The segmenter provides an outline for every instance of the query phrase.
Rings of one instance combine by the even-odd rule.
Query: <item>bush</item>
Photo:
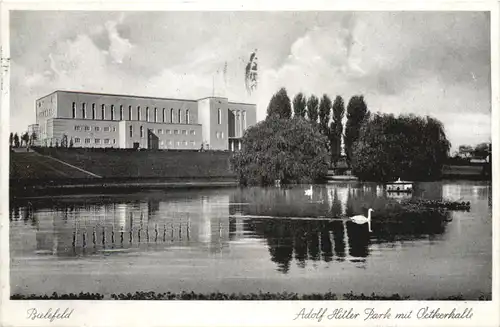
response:
[[[259,123],[248,129],[242,140],[242,150],[231,157],[231,165],[241,185],[272,185],[276,180],[280,180],[282,184],[309,183],[322,180],[327,175],[329,158],[327,147],[328,139],[318,131],[317,127],[301,117],[290,119],[281,119],[274,117]]]

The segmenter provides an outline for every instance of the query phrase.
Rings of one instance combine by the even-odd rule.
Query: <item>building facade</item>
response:
[[[241,148],[241,139],[245,130],[256,122],[256,104],[230,102],[225,97],[209,97],[197,100],[176,99],[64,91],[56,91],[35,101],[36,117],[39,132],[38,141],[41,146],[56,146],[66,142],[74,147],[160,149],[198,149],[202,148],[217,150],[236,150]]]

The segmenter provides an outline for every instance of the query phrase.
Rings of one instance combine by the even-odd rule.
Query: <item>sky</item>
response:
[[[384,113],[430,115],[442,121],[453,150],[462,144],[475,144],[491,141],[491,96],[490,15],[486,12],[106,12],[70,11],[13,11],[10,18],[11,93],[10,122],[12,131],[19,132],[26,130],[28,124],[36,122],[34,100],[57,90],[65,90],[195,99],[213,95],[227,96],[230,101],[257,103],[257,120],[265,119],[268,100],[280,87],[285,87],[291,99],[299,92],[320,97],[325,93],[331,97],[342,96],[346,104],[353,95],[363,95],[370,111]],[[244,87],[244,69],[251,53],[256,49],[259,62],[259,82],[257,92],[249,96]],[[222,73],[227,62],[225,82]]]

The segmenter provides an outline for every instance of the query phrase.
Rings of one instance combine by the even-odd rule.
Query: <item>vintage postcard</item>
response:
[[[257,5],[247,2],[180,2],[136,4],[111,2],[90,3],[1,2],[2,123],[1,128],[1,326],[307,326],[498,326],[500,322],[498,290],[498,202],[499,2],[438,2],[433,4],[372,2],[334,5],[321,2]]]

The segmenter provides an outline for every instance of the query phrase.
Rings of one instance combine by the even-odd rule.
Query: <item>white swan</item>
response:
[[[313,188],[311,184],[310,188],[305,190],[305,195],[308,196],[312,197],[313,193]]]
[[[368,209],[368,217],[362,216],[364,215],[359,215],[351,217],[350,218],[351,221],[357,224],[361,224],[368,223],[369,231],[370,232],[372,232],[371,227],[371,212],[375,210],[371,209]]]

